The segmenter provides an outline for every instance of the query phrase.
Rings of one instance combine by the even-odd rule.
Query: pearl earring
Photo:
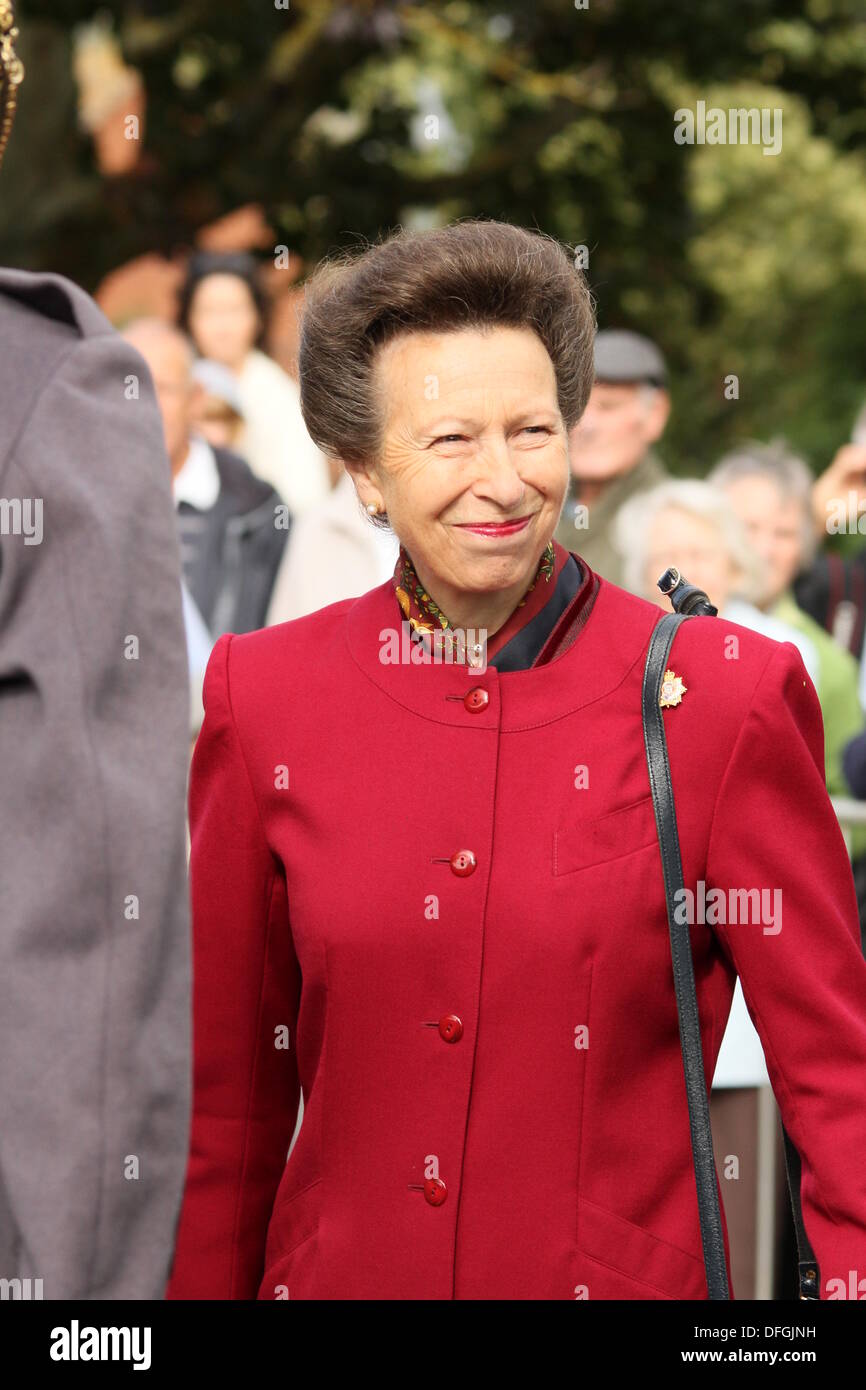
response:
[[[366,511],[371,515],[377,515],[379,512],[379,507],[377,503],[373,502],[367,504]]]

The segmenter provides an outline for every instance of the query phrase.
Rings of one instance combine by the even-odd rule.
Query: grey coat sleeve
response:
[[[184,809],[187,768],[189,691],[169,469],[150,376],[142,358],[112,331],[72,340],[0,460],[0,497],[7,523],[0,537],[0,1025],[0,1279],[42,1280],[29,1294],[50,1299],[161,1299],[170,1267],[185,1171],[190,1103],[190,964]],[[42,503],[41,535],[10,534],[15,498]],[[132,375],[140,381],[140,399],[127,398]]]

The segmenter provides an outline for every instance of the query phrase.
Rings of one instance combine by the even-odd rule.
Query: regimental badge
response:
[[[659,702],[661,707],[665,707],[678,705],[687,689],[680,676],[676,675],[671,669],[664,671],[664,677],[661,686]]]

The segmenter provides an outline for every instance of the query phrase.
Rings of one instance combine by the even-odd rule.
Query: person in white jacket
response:
[[[326,458],[310,438],[301,411],[299,387],[292,377],[261,350],[265,321],[265,302],[257,284],[255,260],[251,256],[196,253],[191,260],[181,298],[179,324],[188,332],[201,356],[222,363],[235,375],[245,423],[233,446],[258,476],[271,484],[285,501],[292,516],[300,516],[323,500],[330,490],[330,475]]]
[[[325,501],[294,523],[275,582],[266,619],[268,626],[298,618],[345,598],[359,596],[392,576],[397,561],[399,545],[393,532],[373,523],[363,512],[350,476],[345,471]]]

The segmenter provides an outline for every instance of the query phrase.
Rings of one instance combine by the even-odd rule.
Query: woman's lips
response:
[[[467,530],[480,535],[492,537],[502,537],[511,535],[523,530],[532,520],[532,514],[506,522],[499,522],[457,523],[459,529]]]

